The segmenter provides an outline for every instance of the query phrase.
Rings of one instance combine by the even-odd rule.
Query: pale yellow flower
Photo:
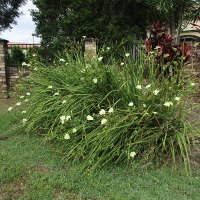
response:
[[[127,105],[131,107],[134,105],[133,102],[131,102]]]
[[[108,111],[108,113],[113,113],[114,111],[113,107],[112,109],[111,107]]]
[[[65,134],[64,139],[69,140],[67,139],[71,139],[70,138],[69,134]]]
[[[141,85],[137,85],[136,88],[136,89],[140,89],[138,90],[142,89],[142,86]]]
[[[157,95],[159,92],[159,90],[154,90],[153,93],[155,95]]]
[[[151,87],[151,85],[149,83],[145,88],[147,89]]]
[[[66,103],[68,101],[64,100],[63,100],[62,104]]]
[[[163,104],[164,106],[168,107],[173,106],[173,104],[170,100],[170,102],[167,102]]]
[[[130,157],[134,158],[136,156],[136,152],[131,152],[130,155]]]
[[[176,102],[177,101],[180,101],[180,97],[175,97]]]
[[[8,111],[10,111],[14,108],[12,107],[10,107],[9,106]]]
[[[66,116],[65,119],[66,121],[71,120],[71,116]]]
[[[23,122],[24,125],[27,121],[27,119],[24,119],[22,120]]]
[[[99,113],[101,115],[107,114],[105,113],[107,112],[103,109],[101,109]]]
[[[104,58],[102,57],[100,57],[99,56],[98,61],[100,61]]]
[[[128,57],[131,55],[128,53],[126,53],[125,56]]]
[[[101,124],[103,125],[103,124],[107,123],[107,118],[106,120],[105,118],[101,120]]]
[[[72,130],[73,133],[76,133],[77,131],[76,127],[75,129],[74,127]]]
[[[97,78],[94,78],[93,81],[96,85],[97,82]]]
[[[93,117],[89,115],[88,114],[87,119],[88,121],[92,121],[93,119]]]

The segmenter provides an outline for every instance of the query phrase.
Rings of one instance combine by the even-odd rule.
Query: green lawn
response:
[[[184,169],[181,168],[175,171],[170,168],[152,170],[147,173],[142,169],[134,175],[129,167],[108,167],[92,174],[88,172],[81,176],[80,169],[81,164],[64,163],[55,153],[55,147],[44,145],[41,138],[37,136],[29,136],[24,133],[17,133],[13,124],[14,118],[10,113],[6,112],[7,108],[7,104],[3,105],[0,101],[1,106],[0,119],[0,138],[9,137],[0,140],[0,200],[23,200],[21,199],[32,200],[80,199],[91,200],[132,200],[136,199],[141,200],[151,200],[155,199],[166,200],[180,200],[189,199],[194,200],[200,199],[200,177],[199,164],[193,164],[192,169],[192,175],[187,177],[184,173]]]

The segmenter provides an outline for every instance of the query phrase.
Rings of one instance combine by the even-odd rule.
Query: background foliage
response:
[[[25,61],[25,55],[21,47],[17,46],[13,46],[11,50],[11,52],[8,56],[8,64],[11,65],[19,65],[19,66],[23,64],[21,63]]]
[[[122,40],[133,41],[146,37],[146,32],[150,24],[152,24],[153,20],[160,20],[161,23],[164,24],[166,29],[170,28],[171,36],[175,37],[175,32],[177,29],[178,35],[176,42],[178,44],[179,42],[182,25],[196,19],[199,13],[199,1],[193,0],[115,0],[111,1],[107,0],[81,0],[77,1],[61,0],[58,1],[52,0],[50,4],[48,0],[34,0],[33,2],[39,10],[32,10],[32,15],[36,25],[36,33],[41,36],[43,44],[48,44],[56,40],[62,42],[70,38],[80,40],[82,36],[97,38],[103,41],[106,39],[115,42],[121,42]]]
[[[132,40],[138,37],[140,38],[145,37],[145,30],[147,25],[149,21],[146,14],[148,8],[140,1],[134,0],[129,1],[125,0],[120,1],[116,0],[112,1],[104,0],[87,0],[71,1],[65,0],[55,1],[51,1],[51,5],[48,0],[35,0],[34,3],[39,10],[32,10],[33,19],[37,26],[36,30],[38,34],[42,36],[42,41],[45,43],[49,43],[53,40],[57,39],[61,41],[68,37],[75,38],[80,40],[82,36],[92,37],[100,39],[110,39],[111,41],[122,40],[123,37],[128,40]]]
[[[0,31],[2,31],[6,29],[11,28],[11,24],[16,23],[15,19],[20,15],[19,9],[24,3],[25,5],[26,0],[0,0]]]

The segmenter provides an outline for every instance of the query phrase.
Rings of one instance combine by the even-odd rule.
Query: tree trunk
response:
[[[170,26],[171,37],[174,38],[175,36],[175,21],[172,13],[171,18],[171,28]]]
[[[181,17],[179,22],[177,32],[176,45],[179,45],[180,43],[180,35],[181,31],[182,23],[183,22],[182,17]]]

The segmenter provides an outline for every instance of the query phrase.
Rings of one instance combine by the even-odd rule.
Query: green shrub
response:
[[[83,159],[92,168],[103,166],[104,164],[111,163],[115,164],[122,163],[135,164],[140,162],[145,163],[152,161],[159,164],[166,163],[172,160],[175,162],[176,157],[183,158],[187,169],[189,162],[189,155],[190,143],[195,137],[192,127],[185,117],[188,109],[187,96],[191,94],[195,87],[188,78],[183,78],[181,68],[177,73],[166,78],[162,73],[158,75],[159,66],[155,65],[155,58],[151,55],[147,56],[141,53],[139,62],[133,63],[129,54],[124,54],[124,65],[121,66],[113,60],[112,64],[103,64],[100,52],[96,59],[86,61],[81,52],[76,49],[76,51],[67,50],[57,56],[54,65],[48,66],[37,60],[32,60],[31,64],[34,70],[31,74],[30,79],[25,81],[22,88],[26,87],[28,101],[23,103],[27,108],[27,113],[23,125],[26,132],[33,134],[44,134],[45,140],[61,144],[60,150],[65,159],[79,160]]]
[[[22,49],[23,48],[21,48],[18,46],[13,46],[11,50],[11,54],[9,56],[9,64],[14,65],[21,65],[23,61],[24,62],[25,60],[25,55]]]

